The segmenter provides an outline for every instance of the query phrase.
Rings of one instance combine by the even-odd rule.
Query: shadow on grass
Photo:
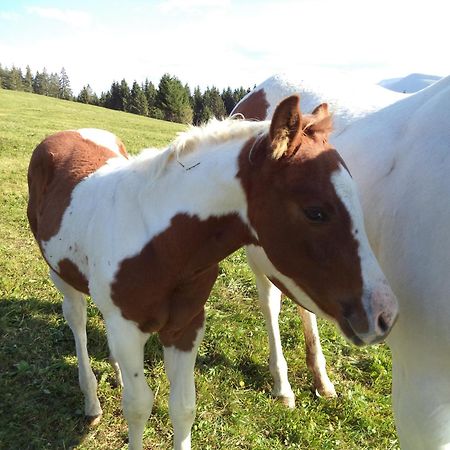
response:
[[[68,449],[81,445],[91,428],[84,416],[84,400],[78,382],[78,372],[73,335],[63,316],[61,303],[33,298],[11,298],[0,298],[0,449]],[[226,367],[239,372],[246,386],[256,390],[265,389],[272,382],[268,368],[247,359],[232,361],[222,352],[215,351],[197,358],[197,368],[203,372],[215,367]],[[88,349],[92,362],[106,362],[109,355],[105,332],[92,318],[92,309],[88,309]],[[146,346],[146,364],[152,366],[163,359],[162,350],[157,335],[152,335]],[[109,365],[95,374],[99,380],[107,370],[106,380],[112,385],[114,381]]]
[[[38,449],[45,448],[60,449],[73,447],[81,443],[89,430],[89,426],[84,417],[84,409],[83,397],[78,384],[78,368],[74,359],[75,349],[72,333],[62,316],[61,304],[33,298],[0,298],[0,449]],[[108,358],[108,350],[104,333],[90,324],[88,319],[88,339],[91,358],[100,360]]]

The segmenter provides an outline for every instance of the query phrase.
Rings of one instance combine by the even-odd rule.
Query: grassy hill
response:
[[[104,412],[102,422],[92,429],[84,421],[82,395],[78,386],[76,358],[72,334],[61,314],[61,297],[48,279],[46,267],[31,236],[25,214],[27,201],[26,170],[32,150],[46,135],[58,130],[91,127],[108,129],[121,137],[130,151],[167,144],[182,126],[115,111],[29,94],[0,90],[0,449],[100,449],[127,448],[126,439],[127,432],[120,405],[120,389],[113,386],[113,371],[107,361],[108,351],[101,317],[90,301],[88,308],[88,338],[92,365],[99,382],[99,396]],[[361,350],[347,344],[328,323],[320,321],[319,326],[331,377],[339,394],[337,399],[329,401],[315,397],[304,359],[304,344],[299,320],[291,301],[284,301],[281,328],[286,357],[290,368],[290,380],[297,397],[297,409],[287,410],[269,395],[272,382],[267,364],[267,345],[264,324],[256,303],[254,281],[241,252],[237,252],[225,261],[207,308],[207,332],[196,364],[197,416],[193,431],[193,449],[384,449],[397,448],[390,403],[390,353],[385,345]],[[146,348],[146,373],[149,384],[155,393],[155,403],[145,434],[145,448],[171,449],[171,428],[168,412],[168,384],[164,374],[161,349],[156,338],[150,338]]]

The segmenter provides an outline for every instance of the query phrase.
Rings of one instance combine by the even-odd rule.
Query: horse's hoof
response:
[[[331,382],[329,385],[316,388],[315,393],[317,397],[325,398],[327,399],[336,398],[337,396],[334,386]]]
[[[290,397],[284,396],[280,396],[276,398],[282,403],[282,404],[290,409],[294,409],[295,407],[295,398],[294,396]]]
[[[87,422],[89,426],[93,427],[98,425],[99,424],[101,420],[102,414],[98,414],[100,415],[89,416],[85,416]]]

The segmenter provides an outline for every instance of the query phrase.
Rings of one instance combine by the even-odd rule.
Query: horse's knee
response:
[[[196,415],[196,410],[195,406],[183,406],[175,404],[171,406],[170,411],[170,415],[171,419],[174,424],[181,423],[190,425],[194,422]]]
[[[127,422],[133,422],[138,421],[147,420],[150,415],[153,404],[154,396],[150,388],[140,391],[138,395],[130,395],[130,393],[124,392],[122,400],[122,406],[125,418],[126,418]]]

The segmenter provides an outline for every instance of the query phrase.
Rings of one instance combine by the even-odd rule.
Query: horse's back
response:
[[[300,94],[303,112],[311,112],[319,103],[327,102],[333,114],[334,125],[335,131],[340,131],[349,123],[356,119],[405,97],[405,95],[388,90],[375,84],[364,82],[358,82],[339,72],[314,70],[314,71],[303,71],[297,76],[278,74],[266,79],[242,99],[233,110],[231,114],[243,114],[246,119],[261,120],[266,120],[272,117],[274,111],[280,101],[289,95]]]

